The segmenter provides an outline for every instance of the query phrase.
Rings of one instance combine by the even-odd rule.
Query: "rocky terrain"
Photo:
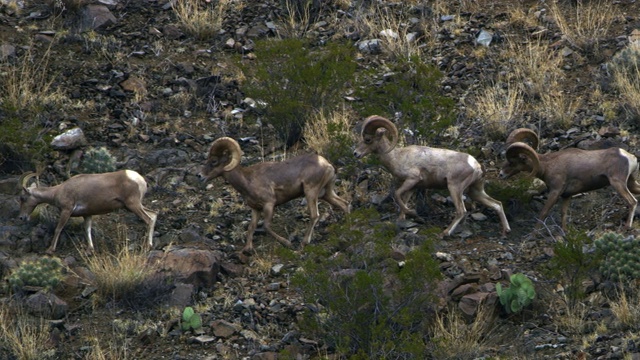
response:
[[[47,320],[52,329],[45,358],[78,359],[95,358],[95,348],[102,346],[110,359],[214,359],[339,358],[321,340],[308,337],[296,326],[301,314],[310,308],[289,281],[300,262],[279,255],[280,245],[259,228],[255,238],[255,255],[240,253],[251,213],[237,192],[220,178],[204,185],[197,176],[212,141],[223,135],[238,139],[244,152],[243,165],[306,150],[303,140],[288,148],[268,119],[257,120],[251,113],[252,101],[244,92],[237,58],[250,68],[256,39],[282,36],[288,2],[264,0],[248,2],[227,11],[220,31],[205,38],[193,38],[182,27],[170,1],[26,1],[0,0],[0,78],[8,89],[11,65],[27,55],[34,58],[30,76],[54,74],[49,93],[61,93],[67,99],[65,107],[46,107],[36,114],[17,112],[25,129],[38,129],[37,141],[14,147],[15,142],[0,145],[0,274],[4,280],[24,261],[42,256],[48,247],[58,214],[51,206],[34,220],[25,223],[18,219],[21,174],[37,170],[41,184],[55,185],[81,170],[81,160],[90,148],[106,148],[115,157],[117,169],[134,169],[146,178],[150,189],[143,203],[159,213],[150,260],[157,261],[172,283],[132,298],[135,308],[95,304],[92,295],[95,290],[85,263],[84,244],[80,222],[68,224],[55,251],[70,271],[62,289],[52,294],[37,289],[21,298],[30,314]],[[566,37],[550,17],[549,1],[480,1],[380,3],[378,8],[404,12],[417,23],[434,23],[421,48],[425,59],[442,71],[441,92],[455,101],[456,123],[438,135],[436,146],[472,152],[487,170],[487,193],[499,188],[498,173],[506,136],[489,135],[482,117],[473,115],[474,100],[485,95],[483,85],[512,71],[498,60],[515,36],[535,39],[562,56],[563,96],[582,100],[568,126],[553,126],[527,111],[506,127],[508,131],[524,125],[540,131],[540,153],[574,146],[590,149],[617,145],[638,156],[637,118],[626,109],[619,93],[612,89],[605,65],[616,53],[628,46],[640,24],[640,4],[628,0],[612,2],[619,15],[593,50],[579,46]],[[563,307],[563,284],[543,272],[561,235],[558,204],[542,228],[534,230],[535,218],[547,198],[543,192],[528,188],[532,195],[525,203],[518,197],[502,200],[513,232],[503,238],[496,213],[477,205],[455,235],[437,241],[434,254],[443,275],[436,309],[456,308],[471,325],[482,302],[497,306],[496,282],[508,283],[509,274],[523,273],[535,281],[538,297],[532,306],[518,316],[498,315],[494,328],[482,334],[483,345],[465,354],[430,354],[431,358],[578,359],[640,359],[638,326],[623,326],[611,309],[611,285],[592,277],[580,285],[584,293],[578,327],[562,326],[568,307]],[[383,76],[385,63],[394,60],[371,46],[379,34],[358,34],[348,25],[369,2],[330,2],[312,2],[316,12],[305,36],[317,44],[346,39],[353,42],[362,69],[376,65]],[[635,236],[638,229],[622,227],[627,211],[623,200],[609,188],[578,196],[571,205],[571,223],[593,238],[609,230]],[[129,212],[117,212],[94,219],[94,241],[98,253],[117,252],[119,242],[136,245],[143,241],[145,225]],[[455,210],[445,191],[416,195],[423,222],[397,222],[397,242],[426,237],[423,230],[447,227]],[[386,189],[371,187],[362,196],[363,177],[339,180],[339,194],[350,200],[354,210],[374,204],[384,221],[395,221],[397,210]],[[293,201],[276,209],[275,229],[293,240],[296,257],[306,257],[299,245],[309,217],[302,201]],[[323,204],[313,243],[325,242],[329,225],[342,221],[343,215]],[[181,331],[178,321],[184,307],[192,306],[203,316],[203,328],[197,331]],[[20,138],[9,119],[16,116],[13,110],[0,106],[0,131]],[[359,171],[373,179],[390,182],[381,168],[363,166]],[[0,295],[6,305],[17,296],[6,285]],[[557,1],[568,13],[575,9],[576,1]],[[0,349],[0,358],[20,358],[5,347]],[[615,104],[612,117],[603,104]],[[116,346],[108,340],[113,338],[123,339]],[[398,262],[405,256],[400,246]],[[346,104],[354,100],[344,93]],[[360,120],[372,114],[357,114]]]

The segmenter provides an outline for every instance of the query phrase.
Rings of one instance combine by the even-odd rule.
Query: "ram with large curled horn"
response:
[[[468,154],[451,150],[424,146],[415,146],[397,147],[398,133],[396,126],[389,120],[380,116],[374,115],[367,118],[362,125],[361,139],[354,152],[355,157],[360,158],[372,153],[377,156],[382,164],[401,184],[394,192],[395,198],[400,208],[399,219],[404,219],[407,214],[417,217],[415,210],[408,208],[406,204],[413,189],[419,187],[430,189],[448,188],[456,210],[456,215],[448,227],[444,230],[443,235],[450,236],[467,213],[463,199],[463,194],[467,193],[470,198],[491,208],[498,214],[502,227],[502,235],[511,231],[501,203],[487,195],[484,189],[484,173],[482,167],[475,158]]]
[[[566,230],[567,220],[567,213],[571,198],[577,194],[603,188],[610,185],[615,189],[629,206],[629,211],[625,226],[632,227],[637,201],[634,195],[640,194],[640,187],[635,178],[638,172],[638,162],[636,157],[623,149],[616,147],[598,150],[586,150],[575,148],[569,148],[558,151],[543,154],[539,154],[536,150],[539,140],[537,134],[530,129],[522,128],[513,131],[507,138],[506,160],[500,172],[500,177],[506,179],[521,172],[526,172],[532,176],[540,179],[546,184],[548,191],[548,198],[538,216],[539,225],[545,220],[554,204],[561,198],[562,228]]]
[[[68,221],[70,217],[83,217],[85,234],[88,244],[88,251],[93,252],[94,248],[91,235],[92,221],[92,216],[109,213],[124,208],[139,216],[148,225],[147,243],[150,248],[153,244],[153,233],[158,214],[142,206],[142,200],[147,190],[147,184],[144,178],[138,173],[132,170],[123,170],[114,172],[95,174],[82,174],[74,176],[59,185],[48,187],[26,186],[30,178],[35,177],[35,172],[22,177],[22,193],[20,197],[21,210],[20,215],[21,220],[28,220],[35,207],[43,202],[52,205],[60,209],[60,217],[50,246],[46,252],[50,254],[55,251],[62,230]]]
[[[291,242],[270,229],[275,207],[294,199],[305,196],[310,214],[310,221],[303,240],[303,245],[310,243],[314,228],[319,219],[318,208],[318,199],[323,200],[347,213],[349,212],[349,203],[338,196],[334,190],[334,183],[336,179],[334,167],[322,156],[312,153],[291,158],[281,162],[263,162],[246,167],[240,165],[242,152],[240,146],[233,138],[223,137],[214,141],[210,149],[208,157],[199,175],[203,181],[208,181],[221,176],[242,195],[246,203],[252,210],[252,218],[248,228],[246,243],[242,251],[246,253],[253,253],[253,236],[261,214],[264,219],[263,225],[267,232],[285,246],[291,247]]]

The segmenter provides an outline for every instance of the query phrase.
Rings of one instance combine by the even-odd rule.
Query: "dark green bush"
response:
[[[432,256],[433,250],[428,241],[408,253],[405,262],[401,264],[391,258],[391,245],[396,233],[396,227],[388,222],[380,222],[378,213],[372,209],[363,209],[352,212],[342,223],[333,225],[330,230],[329,246],[308,246],[305,251],[309,255],[292,282],[302,293],[306,302],[315,306],[315,311],[309,311],[301,322],[301,329],[316,338],[324,338],[329,348],[351,359],[394,358],[424,358],[427,350],[425,335],[434,299],[432,294],[436,280],[440,278],[439,268]]]
[[[547,274],[561,283],[566,284],[565,291],[569,302],[569,306],[572,306],[585,296],[583,289],[582,282],[597,273],[600,261],[600,256],[593,249],[593,243],[586,233],[571,228],[568,229],[563,241],[557,242],[554,246],[554,257],[548,262]]]
[[[372,74],[367,84],[362,80],[358,95],[362,100],[361,113],[367,116],[375,114],[387,117],[396,114],[400,114],[398,123],[399,127],[409,131],[409,135],[405,134],[409,143],[426,143],[434,140],[440,132],[453,124],[456,116],[453,99],[443,95],[441,91],[440,81],[443,75],[436,67],[422,61],[417,56],[404,60],[400,60],[395,64],[388,64],[392,67],[390,72],[385,74],[382,80],[377,73]]]
[[[342,97],[346,84],[352,81],[356,66],[354,59],[354,48],[350,45],[337,42],[324,46],[313,46],[301,39],[292,38],[280,40],[269,39],[257,41],[255,46],[257,59],[243,68],[247,77],[244,87],[246,95],[258,101],[258,111],[264,115],[263,121],[273,125],[279,136],[290,146],[301,139],[305,123],[313,112],[336,109],[342,102]]]

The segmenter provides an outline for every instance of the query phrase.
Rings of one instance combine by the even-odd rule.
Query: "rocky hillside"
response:
[[[432,244],[432,257],[442,278],[429,284],[439,300],[429,302],[420,338],[424,357],[459,359],[489,358],[634,359],[640,357],[638,296],[635,281],[617,283],[626,263],[612,269],[591,264],[595,241],[611,230],[621,235],[606,241],[635,252],[637,229],[624,227],[629,207],[611,187],[579,195],[571,202],[569,231],[560,229],[560,204],[538,228],[536,217],[547,199],[544,184],[521,174],[509,180],[497,179],[510,131],[526,126],[540,135],[539,153],[577,147],[588,150],[619,147],[638,155],[638,42],[640,38],[640,7],[635,1],[409,1],[405,2],[331,1],[97,1],[73,0],[27,1],[0,0],[0,264],[2,311],[0,358],[139,359],[294,359],[350,357],[411,358],[400,351],[347,348],[301,325],[305,316],[330,305],[306,300],[304,287],[291,282],[313,256],[302,249],[301,240],[309,222],[306,201],[296,200],[276,208],[273,228],[294,244],[288,251],[260,227],[254,239],[255,253],[242,253],[251,211],[237,191],[220,178],[205,184],[197,177],[213,140],[226,135],[241,143],[243,166],[316,150],[330,157],[337,169],[337,194],[350,201],[354,220],[323,203],[312,244],[324,246],[331,261],[358,251],[348,246],[359,217],[367,219],[363,239],[374,230],[392,228],[387,256],[370,260],[395,269],[410,263],[419,244]],[[16,286],[15,277],[24,264],[45,258],[60,213],[51,206],[38,208],[27,223],[18,219],[21,175],[35,171],[39,185],[57,185],[75,174],[132,168],[144,176],[150,188],[143,203],[158,214],[153,247],[136,269],[155,264],[150,279],[115,296],[96,269],[100,260],[133,259],[144,238],[145,224],[125,211],[95,217],[92,228],[96,254],[88,257],[81,222],[72,220],[63,232],[55,254],[63,269],[55,286]],[[503,238],[497,213],[468,200],[469,215],[451,237],[435,237],[453,218],[455,209],[447,191],[418,191],[413,200],[420,218],[397,219],[398,208],[390,196],[391,176],[373,160],[357,161],[351,156],[366,109],[384,109],[380,114],[398,123],[403,144],[417,143],[468,152],[478,159],[485,171],[487,193],[502,201],[512,232]],[[280,40],[303,38],[313,63],[322,61],[321,48],[346,43],[353,52],[353,76],[342,84],[335,99],[327,92],[309,99],[309,109],[325,98],[339,103],[323,106],[344,116],[348,131],[328,136],[335,145],[316,148],[313,135],[269,115],[269,105],[249,91],[260,85],[260,69],[286,71],[277,61],[265,66],[267,39]],[[536,298],[514,314],[502,307],[495,284],[508,288],[510,275],[522,273],[534,282]],[[426,87],[410,75],[420,66],[403,66],[407,58],[417,59],[437,75]],[[27,341],[7,336],[33,328],[41,329]],[[383,284],[387,294],[398,288],[390,269]],[[343,265],[337,279],[350,278],[360,267]],[[188,327],[187,306],[200,316],[201,324]],[[375,222],[362,213],[365,209],[375,209]],[[369,303],[357,308],[376,313]],[[628,267],[637,266],[635,258],[628,257]],[[606,256],[605,265],[617,266]]]

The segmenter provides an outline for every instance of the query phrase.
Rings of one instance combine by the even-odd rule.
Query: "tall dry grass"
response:
[[[66,95],[62,89],[55,87],[56,74],[51,69],[52,50],[56,41],[52,41],[42,53],[36,52],[36,45],[32,43],[25,47],[26,51],[16,59],[9,58],[0,61],[0,84],[0,105],[5,109],[16,112],[25,112],[29,114],[35,114],[39,112],[47,105],[59,105],[65,101]]]
[[[96,305],[103,304],[111,301],[120,302],[135,303],[139,298],[145,296],[141,292],[149,283],[153,287],[158,270],[158,266],[147,261],[148,252],[144,249],[134,250],[130,249],[127,239],[120,239],[116,242],[120,245],[115,254],[107,252],[100,252],[91,256],[84,254],[83,259],[87,267],[94,276],[93,284],[97,289],[95,294],[94,301]],[[124,238],[123,230],[119,230],[119,237]]]
[[[433,355],[438,359],[472,359],[482,355],[489,345],[491,337],[491,333],[496,331],[498,326],[497,319],[495,312],[495,306],[490,306],[482,303],[479,308],[475,319],[470,323],[464,319],[458,308],[452,308],[445,311],[436,313],[435,319],[430,330],[432,338],[433,348]]]
[[[43,318],[35,318],[27,314],[20,309],[18,305],[3,303],[0,307],[0,346],[8,350],[17,360],[40,360],[54,357],[55,351],[50,341],[49,325]]]
[[[233,9],[238,9],[244,6],[243,0],[222,0],[208,3],[200,0],[180,0],[173,3],[173,9],[182,27],[187,33],[200,40],[206,40],[211,38],[215,35],[222,29],[224,20],[227,13]]]
[[[604,0],[578,1],[573,4],[556,0],[549,2],[549,8],[551,15],[559,29],[568,41],[574,46],[582,50],[592,52],[597,50],[600,42],[611,35],[609,31],[615,20],[622,15],[620,11],[612,1]]]

